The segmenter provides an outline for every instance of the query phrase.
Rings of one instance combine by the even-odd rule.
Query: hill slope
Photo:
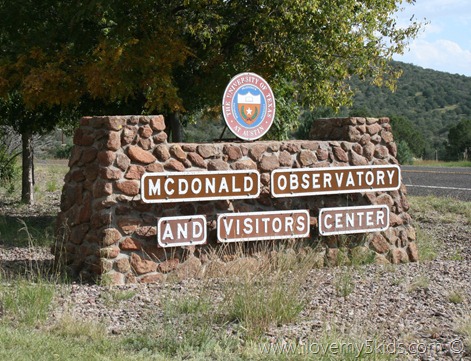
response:
[[[403,76],[398,80],[397,88],[394,93],[387,89],[374,86],[357,80],[352,82],[356,92],[352,107],[347,113],[364,113],[361,115],[378,116],[403,116],[415,125],[428,142],[425,156],[431,157],[435,150],[443,151],[443,143],[447,138],[449,128],[463,119],[471,119],[471,77],[437,71],[395,61],[395,65],[403,70]]]

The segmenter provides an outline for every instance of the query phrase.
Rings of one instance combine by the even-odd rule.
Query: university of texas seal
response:
[[[226,124],[237,137],[244,140],[255,140],[260,138],[268,131],[272,124],[275,116],[275,99],[272,90],[266,81],[261,77],[254,73],[240,73],[231,79],[225,90],[222,103],[223,114]]]

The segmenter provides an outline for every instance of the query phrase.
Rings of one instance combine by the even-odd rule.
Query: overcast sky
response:
[[[409,50],[402,56],[395,55],[394,59],[423,67],[451,73],[456,73],[471,76],[471,0],[417,0],[415,5],[406,4],[404,11],[398,14],[399,23],[406,23],[414,14],[414,19],[428,22],[424,29],[410,45]]]

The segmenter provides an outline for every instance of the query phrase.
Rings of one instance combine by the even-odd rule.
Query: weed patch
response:
[[[417,226],[416,227],[416,239],[419,255],[419,261],[432,261],[436,259],[440,253],[444,246],[444,242],[429,232],[426,231]]]
[[[23,324],[29,326],[33,326],[40,323],[46,319],[55,293],[54,285],[43,281],[35,283],[25,280],[19,280],[11,284],[1,284],[1,302],[3,307],[5,319],[14,324]]]
[[[463,337],[463,341],[465,348],[468,353],[471,353],[471,315],[469,312],[463,319],[458,322],[458,325],[457,330]]]
[[[345,298],[352,293],[355,287],[355,285],[352,278],[350,270],[348,268],[344,269],[337,275],[334,281],[334,285],[336,292],[337,296]]]
[[[54,238],[54,233],[55,217],[51,216],[12,217],[4,215],[0,217],[0,240],[2,244],[19,247],[32,246],[30,245],[41,246],[48,246],[52,245]]]
[[[411,204],[411,211],[413,218],[421,219],[435,223],[440,222],[451,223],[459,221],[462,221],[468,224],[471,223],[471,202],[465,202],[451,198],[430,196],[423,197],[419,197],[408,197]]]

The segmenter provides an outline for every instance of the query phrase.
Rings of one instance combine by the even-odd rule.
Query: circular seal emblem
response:
[[[261,77],[254,73],[240,73],[231,79],[225,90],[222,103],[223,113],[224,118],[227,125],[230,129],[238,138],[246,140],[255,140],[263,136],[269,129],[274,121],[275,113],[275,99],[272,90],[266,81]]]

